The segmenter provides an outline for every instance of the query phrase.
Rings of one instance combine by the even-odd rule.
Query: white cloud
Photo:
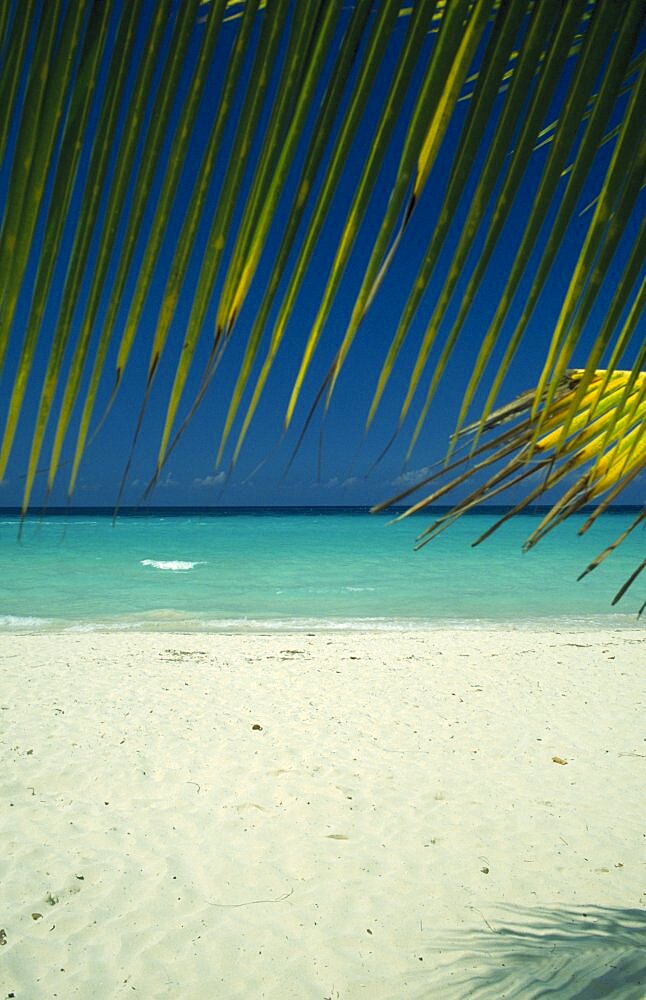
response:
[[[324,481],[315,481],[309,483],[309,488],[313,490],[318,490],[322,489],[329,490],[335,489],[340,490],[353,488],[361,484],[361,479],[355,476],[351,476],[344,479],[338,476],[333,476]]]
[[[198,477],[193,480],[193,487],[200,488],[212,487],[223,484],[226,479],[226,472],[221,471],[214,475],[209,475],[203,478]]]
[[[398,485],[409,486],[413,485],[431,475],[433,469],[430,467],[423,467],[417,469],[407,470],[391,481],[391,485],[400,486]]]
[[[312,482],[310,485],[312,489],[322,488],[327,489],[331,489],[335,488],[339,486],[339,478],[336,476],[329,478],[325,483],[317,482]]]

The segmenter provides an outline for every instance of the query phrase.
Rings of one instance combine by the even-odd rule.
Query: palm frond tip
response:
[[[399,521],[427,508],[459,486],[487,470],[486,479],[418,535],[416,548],[422,548],[468,511],[490,502],[510,487],[531,484],[521,499],[471,544],[478,545],[514,515],[540,500],[555,487],[560,494],[523,546],[528,551],[550,531],[572,514],[594,504],[596,508],[580,530],[581,534],[588,530],[609,497],[613,497],[646,469],[646,374],[632,371],[597,371],[587,379],[585,370],[570,370],[562,377],[550,400],[545,393],[536,408],[534,390],[530,390],[490,414],[482,426],[480,421],[461,429],[458,436],[467,440],[483,433],[484,439],[477,450],[457,460],[403,492],[372,508],[378,512],[409,498],[433,480],[442,482],[395,519]],[[642,511],[627,530],[583,570],[580,579],[601,564],[646,517]],[[616,604],[644,567],[642,563],[614,598]],[[542,428],[538,440],[534,440],[539,420]]]

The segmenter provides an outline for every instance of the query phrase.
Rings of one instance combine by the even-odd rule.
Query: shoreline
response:
[[[500,997],[520,983],[528,1000],[548,985],[566,1000],[605,975],[606,994],[629,999],[643,995],[638,949],[644,931],[643,792],[646,750],[643,733],[643,630],[605,629],[439,629],[414,632],[228,633],[100,632],[3,634],[0,650],[0,743],[3,756],[0,877],[1,987],[34,1000],[55,995],[112,998],[132,991],[147,997],[324,1000]]]
[[[130,635],[217,635],[344,634],[363,635],[418,632],[424,634],[435,632],[458,631],[490,632],[591,631],[646,632],[646,616],[638,618],[637,613],[619,612],[584,617],[552,616],[497,620],[484,618],[410,619],[392,617],[320,618],[247,617],[238,619],[224,618],[195,618],[173,609],[159,609],[149,612],[139,613],[130,620],[121,616],[115,619],[71,620],[35,616],[0,615],[0,635],[61,635],[65,634]]]

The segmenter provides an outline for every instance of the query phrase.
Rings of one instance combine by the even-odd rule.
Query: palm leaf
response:
[[[600,42],[614,29],[619,11],[617,7],[611,4],[598,7],[591,27],[585,38],[583,50],[564,107],[563,115],[558,124],[549,158],[544,170],[516,257],[505,287],[500,297],[495,315],[482,342],[470,381],[465,392],[458,417],[457,430],[461,428],[487,362],[497,341],[510,306],[529,260],[558,184],[582,117],[588,98],[597,78],[605,53],[605,48]],[[634,8],[623,24],[615,51],[617,57],[611,69],[614,74],[621,76],[640,23]]]
[[[230,336],[251,284],[270,230],[297,147],[304,121],[310,109],[312,93],[319,79],[340,11],[338,3],[328,3],[319,7],[320,25],[313,21],[309,30],[294,30],[292,35],[293,49],[287,56],[283,72],[289,83],[279,88],[280,100],[271,115],[272,125],[244,212],[243,220],[219,301],[215,337],[210,363],[205,370],[197,396],[173,442],[177,441],[206,392],[219,360],[218,348],[223,349]],[[229,416],[222,435],[220,451],[224,445],[240,395],[242,387],[239,381],[231,400]],[[291,221],[290,233],[293,238],[299,215],[298,210]],[[306,178],[299,187],[298,197],[302,206],[305,200],[302,184],[308,182]],[[310,152],[308,166],[310,172],[315,165]],[[281,269],[281,254],[274,273]]]
[[[581,14],[581,7],[572,2],[567,8],[556,27],[552,44],[524,120],[502,187],[497,196],[493,213],[488,225],[484,246],[470,275],[466,290],[462,295],[458,314],[446,338],[427,391],[425,401],[418,418],[408,449],[409,457],[419,436],[431,402],[449,359],[499,239],[531,156],[537,132],[553,97],[561,74],[568,56],[569,48]],[[435,310],[426,333],[422,350],[418,356],[402,410],[402,419],[417,387],[430,347],[437,334],[451,295],[443,296],[442,306]],[[458,276],[458,266],[454,262],[451,273]],[[463,257],[470,247],[468,240],[462,250]]]
[[[565,518],[594,502],[601,507],[607,494],[617,495],[620,489],[637,478],[646,468],[646,443],[643,432],[646,415],[646,373],[596,371],[590,379],[583,370],[572,370],[563,375],[551,395],[544,393],[539,406],[543,434],[535,440],[536,421],[532,416],[537,392],[533,388],[489,416],[483,433],[492,434],[511,421],[513,426],[480,446],[478,453],[488,455],[456,476],[455,470],[469,461],[469,455],[372,509],[379,511],[407,499],[434,479],[445,478],[444,482],[398,516],[400,520],[429,507],[443,496],[486,468],[505,462],[480,485],[418,535],[417,548],[421,548],[445,530],[466,512],[533,477],[539,481],[523,498],[472,543],[477,546],[508,520],[567,479],[575,477],[571,485],[565,489],[526,541],[524,548],[529,549]],[[642,519],[642,514],[627,532],[587,567],[582,577],[609,555]],[[477,423],[463,429],[461,436],[469,438],[481,427]],[[604,383],[604,395],[599,398],[598,389]],[[586,531],[592,522],[591,518],[581,530]]]
[[[249,79],[243,108],[241,112],[230,158],[207,241],[207,251],[204,255],[169,399],[158,454],[154,482],[165,459],[169,439],[177,410],[197,344],[215,280],[222,260],[234,210],[252,145],[270,78],[270,71],[276,57],[289,10],[286,0],[277,0],[276,4],[267,9],[263,26],[263,34]],[[170,299],[167,290],[162,306],[158,326],[167,332],[176,307],[176,298]]]
[[[101,191],[91,167],[87,187],[89,198],[77,229],[76,253],[73,257],[66,283],[62,310],[63,316],[59,321],[42,392],[31,449],[23,500],[23,512],[27,509],[45,432],[61,371],[64,351],[69,338],[73,310],[77,302],[96,221],[96,209]],[[93,273],[87,312],[96,310],[100,288],[114,242],[119,215],[125,198],[129,172],[139,135],[137,127],[124,132],[108,197],[108,202],[101,237],[97,264]],[[165,25],[168,6],[160,1],[150,22],[144,57],[139,65],[129,104],[129,109],[135,122],[141,127],[144,107],[149,95],[155,56]],[[130,49],[128,45],[126,58],[121,62],[117,85],[111,101],[104,107],[106,128],[103,134],[103,143],[97,146],[98,171],[104,178],[107,172],[111,150],[110,137],[114,134],[121,95],[126,84]],[[76,378],[75,369],[83,364],[86,354],[91,328],[86,318],[72,358],[72,379]],[[132,10],[137,11],[139,5],[132,3]]]
[[[145,139],[146,155],[139,168],[132,197],[132,206],[122,243],[117,272],[113,282],[107,311],[98,340],[94,370],[102,368],[116,316],[122,297],[126,279],[132,260],[154,174],[165,137],[175,93],[196,17],[197,0],[187,0],[178,13],[174,31],[156,99],[156,113],[150,124]],[[78,393],[91,335],[93,331],[117,233],[115,225],[105,230],[74,358],[69,374],[61,406],[49,463],[48,488],[52,488],[64,440]],[[118,219],[133,165],[135,148],[133,140],[129,149],[125,147],[120,159],[107,210],[108,218]],[[133,116],[141,116],[148,92],[149,83],[144,79],[139,92],[139,102],[132,109]],[[155,46],[159,41],[151,36],[150,46]],[[138,135],[133,129],[132,140]]]
[[[581,399],[595,375],[600,359],[610,343],[616,327],[629,299],[630,294],[642,271],[644,258],[646,260],[646,219],[644,219],[623,273],[615,288],[614,294],[603,322],[589,351],[587,365],[563,425],[562,440],[567,437],[571,421],[577,412]],[[633,305],[627,318],[622,338],[626,338],[635,327],[644,305],[644,278],[641,289],[635,297]],[[614,362],[606,371],[606,379],[614,370]],[[590,308],[586,302],[586,309]]]
[[[4,155],[7,139],[14,112],[21,79],[21,70],[36,8],[36,0],[25,0],[16,8],[8,37],[0,71],[0,161]],[[5,3],[0,6],[6,17],[9,12],[9,5]],[[8,21],[5,30],[9,30]]]
[[[494,404],[515,353],[518,349],[549,273],[554,264],[559,246],[564,238],[587,173],[591,166],[600,143],[604,125],[611,112],[617,92],[613,62],[621,57],[620,47],[618,43],[605,77],[603,86],[581,144],[554,222],[529,292],[525,300],[522,313],[507,343],[504,355],[495,375],[482,412],[482,420],[485,421]]]
[[[61,369],[65,350],[69,337],[72,316],[80,290],[83,273],[88,254],[103,182],[106,175],[109,155],[114,139],[118,109],[123,96],[130,55],[134,41],[135,27],[141,8],[141,3],[132,3],[124,13],[120,23],[116,47],[111,61],[109,82],[104,95],[92,151],[82,206],[78,219],[57,322],[40,399],[23,497],[23,513],[27,510],[43,439]],[[39,332],[32,328],[42,320],[42,310],[33,308],[28,325],[29,337],[37,338]],[[11,422],[16,420],[16,409],[9,410],[9,424],[6,428],[3,455],[8,458],[8,434]]]
[[[255,385],[235,447],[234,460],[237,458],[285,334],[287,324],[312,257],[324,223],[332,205],[333,197],[338,185],[373,84],[375,80],[397,17],[397,3],[385,2],[379,8],[367,44],[357,80],[352,92],[329,163],[298,258],[293,267],[270,337],[270,344]],[[271,303],[266,295],[259,315],[268,310]],[[261,331],[259,327],[255,330],[257,338]],[[409,39],[412,33],[415,28],[409,28]],[[286,245],[283,252],[289,252]]]
[[[0,235],[0,294],[3,304],[0,326],[0,371],[3,364],[9,341],[9,336],[43,191],[43,179],[47,172],[74,54],[63,50],[56,61],[54,45],[61,0],[53,0],[42,12],[35,46],[34,63],[28,77],[23,112],[13,160],[13,167]],[[68,13],[65,24],[66,41],[70,45],[78,43],[78,28],[83,10],[80,4],[75,13]],[[52,73],[53,93],[49,93],[47,85],[51,60],[55,60]]]
[[[43,251],[40,257],[30,311],[12,391],[0,454],[0,478],[6,468],[14,438],[18,417],[26,390],[62,238],[80,159],[81,142],[91,109],[107,32],[110,11],[106,4],[94,6],[88,26],[79,72],[83,74],[83,90],[75,92],[82,95],[82,101],[71,108],[65,128],[45,229]]]
[[[247,295],[265,243],[311,104],[313,95],[331,43],[340,11],[340,3],[319,4],[318,11],[296,8],[303,18],[302,26],[295,25],[290,38],[292,49],[287,53],[276,100],[271,112],[271,125],[265,137],[262,154],[244,210],[243,220],[238,233],[220,298],[215,329],[230,334]]]
[[[312,87],[317,79],[339,11],[337,2],[319,6],[320,19],[311,17],[311,11],[303,6],[298,8],[298,16],[294,22],[262,153],[245,206],[243,218],[219,303],[215,334],[208,363],[203,374],[197,399],[168,447],[163,440],[154,481],[184,430],[207,389],[226,341],[230,335],[238,312],[242,305],[288,169],[295,151],[295,140],[301,129],[304,115],[307,111]],[[170,430],[175,410],[181,396],[193,349],[185,338],[182,361],[187,363],[178,388],[178,378],[174,383],[165,430]],[[197,314],[193,313],[189,322],[200,331],[208,301],[205,297]],[[229,209],[223,193],[223,222],[213,224],[215,230],[229,226],[226,214]],[[247,106],[257,115],[259,94],[250,92]],[[213,271],[203,270],[201,281],[213,283],[217,270],[217,264]],[[228,175],[234,185],[241,183],[238,164],[238,173]],[[238,134],[244,145],[251,141],[242,129]],[[313,33],[319,26],[321,30],[319,39],[312,45]],[[127,465],[122,482],[122,489],[128,469]]]
[[[8,4],[4,4],[0,9],[0,63],[4,64],[5,60],[5,52],[7,41],[7,37],[9,29],[11,10]]]
[[[471,97],[469,114],[465,123],[459,151],[453,164],[450,179],[442,201],[442,207],[417,280],[411,292],[381,371],[366,422],[367,426],[371,424],[416,310],[432,274],[472,168],[473,161],[487,125],[491,103],[499,91],[500,80],[506,77],[504,70],[509,50],[514,43],[521,23],[526,13],[523,5],[511,4],[506,7],[501,7],[489,45],[491,49],[484,56],[485,70],[477,75],[477,86]]]
[[[211,8],[203,43],[191,87],[175,132],[173,147],[174,151],[167,168],[158,202],[158,209],[152,224],[117,354],[115,379],[111,397],[98,426],[103,425],[118,390],[131,352],[168,223],[170,210],[178,187],[198,109],[199,101],[205,87],[209,65],[223,18],[223,0]],[[202,213],[222,134],[227,122],[251,32],[255,10],[251,4],[247,4],[246,13],[228,65],[222,93],[199,174],[176,247],[171,271],[167,280],[166,297],[169,303],[176,301],[192,248],[199,218]],[[86,443],[100,378],[104,368],[108,337],[112,332],[106,323],[91,377],[81,418],[67,494],[72,495]],[[170,320],[158,323],[149,363],[146,388],[135,435],[134,446],[152,384],[168,335]]]
[[[555,327],[545,363],[537,389],[537,399],[547,384],[548,398],[559,380],[580,330],[581,318],[572,323],[576,311],[582,309],[580,316],[585,316],[614,250],[643,182],[646,151],[642,112],[646,88],[646,64],[634,88],[618,139],[583,247],[579,256]],[[596,267],[593,279],[589,279],[589,272]]]
[[[505,101],[490,148],[481,172],[481,176],[472,199],[469,213],[451,263],[448,277],[443,286],[420,347],[400,414],[399,427],[403,423],[437,334],[441,320],[449,304],[490,199],[497,179],[504,166],[509,148],[539,57],[552,30],[556,16],[556,7],[549,2],[535,7],[524,41],[509,93]],[[466,175],[457,171],[467,171],[473,163],[465,158],[456,162],[449,190],[447,210],[440,217],[440,222],[432,234],[430,243],[403,311],[383,368],[379,380],[369,415],[372,419],[397,355],[403,343],[425,290],[433,275],[453,214],[466,180]],[[494,94],[488,93],[488,100],[493,100]]]
[[[363,169],[339,242],[319,309],[307,339],[285,415],[285,426],[290,423],[300,391],[347,264],[381,166],[391,134],[426,33],[430,9],[418,4],[412,16],[408,34],[384,108],[382,117]],[[437,45],[434,49],[423,86],[425,91],[432,91],[435,79],[434,64],[438,60],[445,68],[449,63],[449,52],[458,45],[459,35],[467,10],[467,2],[457,0],[441,23]]]
[[[338,376],[359,326],[376,294],[394,254],[407,228],[443,142],[455,105],[491,11],[491,4],[480,3],[472,11],[467,26],[460,26],[459,45],[454,50],[448,24],[438,40],[436,58],[431,63],[415,109],[386,212],[365,272],[362,284],[356,299],[348,328],[334,362],[327,397],[327,406]],[[400,228],[393,241],[393,230],[411,184],[412,188]],[[428,121],[428,108],[433,108],[432,115]]]
[[[260,346],[261,339],[278,286],[283,274],[321,162],[331,127],[338,110],[348,78],[356,57],[358,46],[370,13],[370,0],[359,0],[355,6],[338,54],[313,132],[313,136],[306,154],[303,168],[296,186],[296,192],[289,214],[286,226],[270,277],[248,339],[243,360],[233,391],[221,437],[217,462],[221,461],[223,452]],[[244,434],[240,434],[234,455],[234,462],[238,456]],[[250,405],[245,422],[247,427],[252,415],[252,405]]]

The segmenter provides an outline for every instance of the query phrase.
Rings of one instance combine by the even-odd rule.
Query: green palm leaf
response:
[[[207,389],[219,357],[218,351],[226,343],[249,286],[261,248],[269,228],[284,179],[295,150],[295,140],[299,135],[308,106],[312,88],[318,77],[339,11],[337,2],[319,6],[320,20],[311,17],[312,10],[301,6],[294,22],[262,153],[245,206],[241,225],[219,303],[215,334],[209,361],[203,374],[196,402],[158,463],[157,475]],[[175,409],[179,401],[192,355],[192,351],[182,356],[186,366],[179,389],[177,378],[174,385],[166,427],[171,428]],[[208,301],[206,297],[190,321],[200,330]],[[258,113],[260,95],[256,92],[248,105],[254,115]],[[203,270],[202,279],[213,282],[218,265],[213,271]],[[321,34],[312,46],[312,34],[318,26]],[[240,174],[229,175],[234,185],[240,184]],[[239,136],[244,144],[251,141],[241,130]],[[228,211],[227,200],[223,199],[224,212]],[[226,220],[220,227],[229,225]]]
[[[572,2],[567,8],[556,27],[553,41],[531,102],[523,121],[521,131],[502,188],[497,196],[493,215],[489,222],[485,241],[462,298],[458,314],[446,339],[426,393],[426,397],[407,451],[409,457],[417,440],[433,397],[495,248],[523,176],[531,157],[537,133],[555,92],[581,13],[581,5]],[[437,336],[454,284],[449,294],[443,297],[441,306],[434,311],[410,381],[400,420],[405,416],[418,384],[431,345]],[[463,269],[453,262],[452,274],[456,276]],[[463,260],[470,246],[468,239],[462,250]]]
[[[553,25],[556,13],[555,7],[547,3],[537,7],[534,11],[515,70],[510,91],[505,101],[492,144],[481,173],[481,177],[471,201],[471,207],[452,261],[450,271],[435,308],[434,313],[423,339],[400,416],[399,427],[403,422],[439,328],[439,323],[449,303],[492,194],[496,180],[504,164],[515,127],[540,54]],[[447,203],[433,232],[429,246],[408,299],[402,312],[398,326],[381,372],[369,414],[369,422],[373,418],[379,401],[426,287],[430,281],[472,163],[466,156],[455,164],[447,194]],[[473,143],[465,139],[464,146],[473,157],[475,143],[480,137],[476,132]],[[489,87],[485,95],[488,101],[494,100],[495,90]],[[485,108],[477,114],[484,128]],[[512,22],[511,28],[517,31],[518,23]]]
[[[319,310],[309,334],[287,408],[285,419],[286,427],[290,423],[301,388],[349,258],[385,153],[386,148],[426,33],[430,11],[419,5],[413,13],[406,42],[384,108],[383,114],[370,150],[347,217]],[[436,55],[439,50],[446,60],[445,47],[439,44],[448,33],[450,43],[457,43],[457,33],[463,22],[467,5],[458,0],[441,23],[437,49],[433,50]],[[424,84],[426,90],[432,85],[432,60]]]
[[[180,9],[156,100],[156,111],[145,138],[146,155],[137,174],[126,232],[123,238],[117,272],[112,286],[109,304],[98,341],[93,373],[102,370],[109,341],[133,256],[153,178],[163,143],[180,74],[194,25],[198,0],[187,0]],[[115,225],[105,231],[89,297],[73,363],[71,367],[60,411],[49,464],[48,487],[52,488],[64,440],[78,393],[91,335],[93,330],[117,232]],[[119,220],[127,186],[129,184],[135,149],[134,141],[129,148],[125,147],[119,164],[108,207],[108,217]],[[149,83],[144,80],[139,92],[139,103],[131,109],[133,117],[140,117],[147,97]],[[148,51],[151,56],[159,38],[152,36]],[[164,24],[160,19],[160,31]]]
[[[370,0],[359,0],[355,6],[339,52],[317,120],[313,128],[313,136],[307,151],[303,168],[296,186],[296,193],[288,216],[287,223],[269,280],[248,338],[244,356],[234,388],[221,437],[217,461],[221,461],[223,452],[260,346],[261,339],[278,286],[284,272],[323,154],[346,84],[356,56],[356,52],[370,13]],[[247,427],[255,408],[251,403],[244,421]],[[244,435],[240,433],[233,460],[237,459]],[[256,386],[256,399],[259,395],[260,378]]]
[[[508,55],[526,11],[522,5],[511,4],[500,9],[484,61],[485,69],[477,75],[477,85],[470,97],[471,102],[468,116],[464,126],[459,152],[454,161],[448,185],[442,200],[442,207],[418,277],[407,302],[398,327],[383,364],[366,422],[367,428],[371,424],[414,315],[433,272],[469,176],[476,153],[488,122],[491,102],[500,91],[500,81],[508,77],[504,69],[507,64]]]
[[[547,384],[548,400],[557,383],[578,338],[582,324],[590,309],[599,286],[644,180],[644,167],[646,160],[646,139],[644,135],[642,110],[646,89],[646,65],[634,89],[618,140],[590,226],[557,321],[537,391],[537,397]],[[577,310],[577,322],[571,323]]]
[[[210,230],[183,342],[167,408],[157,460],[156,477],[164,461],[171,431],[200,333],[216,276],[222,260],[233,213],[258,123],[270,75],[288,13],[287,0],[280,0],[266,10],[263,34],[251,72],[227,170]],[[171,299],[167,290],[162,306],[156,338],[166,335],[176,307],[176,292]]]
[[[168,165],[158,203],[158,209],[152,224],[117,354],[115,381],[110,401],[99,423],[104,422],[118,390],[131,352],[168,223],[168,218],[179,183],[200,100],[205,86],[210,61],[223,19],[225,0],[220,0],[211,9],[201,50],[190,91],[186,99],[174,138],[174,153]],[[177,246],[166,292],[169,302],[177,297],[193,244],[199,218],[202,212],[223,130],[226,124],[253,25],[254,8],[247,4],[246,14],[228,66],[222,94],[196,185]],[[97,354],[81,418],[68,489],[70,497],[73,492],[86,442],[99,383],[105,361],[105,349]],[[145,406],[167,337],[169,323],[158,325],[149,364],[147,383],[138,426],[141,422]],[[110,329],[106,323],[101,342],[107,349],[107,339]]]
[[[8,135],[15,108],[25,52],[36,8],[36,0],[26,0],[16,9],[3,56],[3,64],[0,73],[0,161],[4,155]],[[6,3],[1,5],[4,15],[8,16],[10,6]],[[7,21],[6,31],[10,27]]]
[[[52,0],[41,15],[32,70],[29,75],[20,129],[16,144],[9,190],[0,236],[0,296],[3,300],[2,317],[0,324],[0,371],[3,364],[22,280],[44,190],[44,179],[48,170],[79,34],[84,5],[80,4],[68,12],[63,28],[68,49],[63,48],[55,59],[54,43],[60,7],[58,0]],[[51,68],[51,89],[47,86],[52,59],[55,63]]]
[[[6,468],[13,441],[17,423],[32,366],[50,288],[79,164],[83,136],[92,104],[108,28],[109,10],[108,5],[95,5],[88,25],[79,73],[83,73],[83,90],[74,92],[83,96],[78,107],[71,107],[65,129],[45,229],[43,248],[39,263],[30,312],[25,331],[20,359],[14,381],[0,453],[0,478]]]
[[[312,94],[328,54],[329,46],[340,11],[338,3],[327,3],[319,8],[320,24],[312,22],[309,30],[306,22],[292,33],[293,51],[287,54],[283,74],[288,84],[279,88],[280,100],[271,111],[272,124],[244,211],[243,219],[219,301],[215,337],[210,361],[205,370],[197,396],[174,441],[187,425],[209,386],[219,360],[218,347],[222,350],[230,336],[251,284],[276,213],[287,175],[294,157],[305,119],[310,109]],[[231,423],[231,416],[223,433],[220,448],[224,446]],[[237,406],[234,389],[230,410],[231,415]]]
[[[330,207],[354,139],[354,135],[366,105],[371,87],[376,77],[397,17],[397,3],[386,2],[380,5],[368,42],[356,84],[351,95],[330,160],[298,258],[292,269],[287,290],[284,295],[271,333],[268,351],[257,379],[237,441],[234,454],[234,461],[238,455],[284,336],[286,327]]]
[[[358,328],[384,277],[386,270],[410,220],[440,149],[467,72],[479,43],[491,10],[491,3],[479,3],[474,9],[466,26],[455,24],[459,45],[453,48],[454,39],[450,35],[449,16],[457,9],[447,13],[446,26],[440,35],[426,79],[421,89],[401,158],[398,172],[389,199],[389,203],[357,296],[348,328],[334,362],[327,399],[328,404],[337,378]],[[402,224],[387,254],[387,248],[411,183],[412,189]],[[428,122],[428,108],[434,109]]]
[[[581,121],[583,112],[605,56],[604,38],[614,30],[619,11],[614,4],[598,7],[592,24],[583,44],[583,49],[555,135],[553,144],[511,272],[500,298],[496,313],[484,338],[459,412],[457,430],[462,426],[487,362],[499,337],[503,324],[543,224]],[[611,69],[614,74],[621,77],[639,27],[638,13],[635,8],[624,21],[615,50],[616,59]]]
[[[539,481],[520,501],[473,542],[477,546],[509,519],[569,477],[577,477],[553,505],[523,546],[528,550],[565,518],[590,503],[602,505],[606,494],[615,495],[646,469],[646,442],[643,431],[646,414],[646,375],[627,371],[595,372],[580,394],[579,388],[586,373],[573,369],[564,375],[550,396],[544,393],[539,404],[544,433],[534,442],[535,422],[531,416],[537,390],[532,389],[489,416],[484,434],[495,432],[504,424],[515,421],[514,426],[480,446],[479,453],[489,452],[486,458],[455,476],[450,475],[469,460],[468,456],[373,508],[376,512],[409,497],[434,479],[445,478],[445,482],[409,507],[397,520],[429,507],[448,492],[489,466],[505,463],[466,497],[437,519],[418,536],[417,548],[426,545],[473,507],[490,501],[504,491],[533,477]],[[623,538],[602,554],[583,572],[582,577],[614,550]],[[460,433],[468,438],[481,426],[477,422]],[[591,420],[590,411],[596,403],[595,416]],[[602,384],[606,386],[602,396],[597,392]],[[588,530],[591,520],[580,530]]]
[[[105,93],[85,187],[83,202],[79,215],[58,318],[42,389],[27,471],[23,499],[23,513],[27,511],[47,424],[60,375],[65,351],[70,335],[72,317],[78,298],[96,220],[98,206],[116,130],[118,112],[124,92],[134,40],[136,23],[142,8],[141,3],[133,2],[125,11],[120,25],[119,36],[112,63],[108,87]]]

